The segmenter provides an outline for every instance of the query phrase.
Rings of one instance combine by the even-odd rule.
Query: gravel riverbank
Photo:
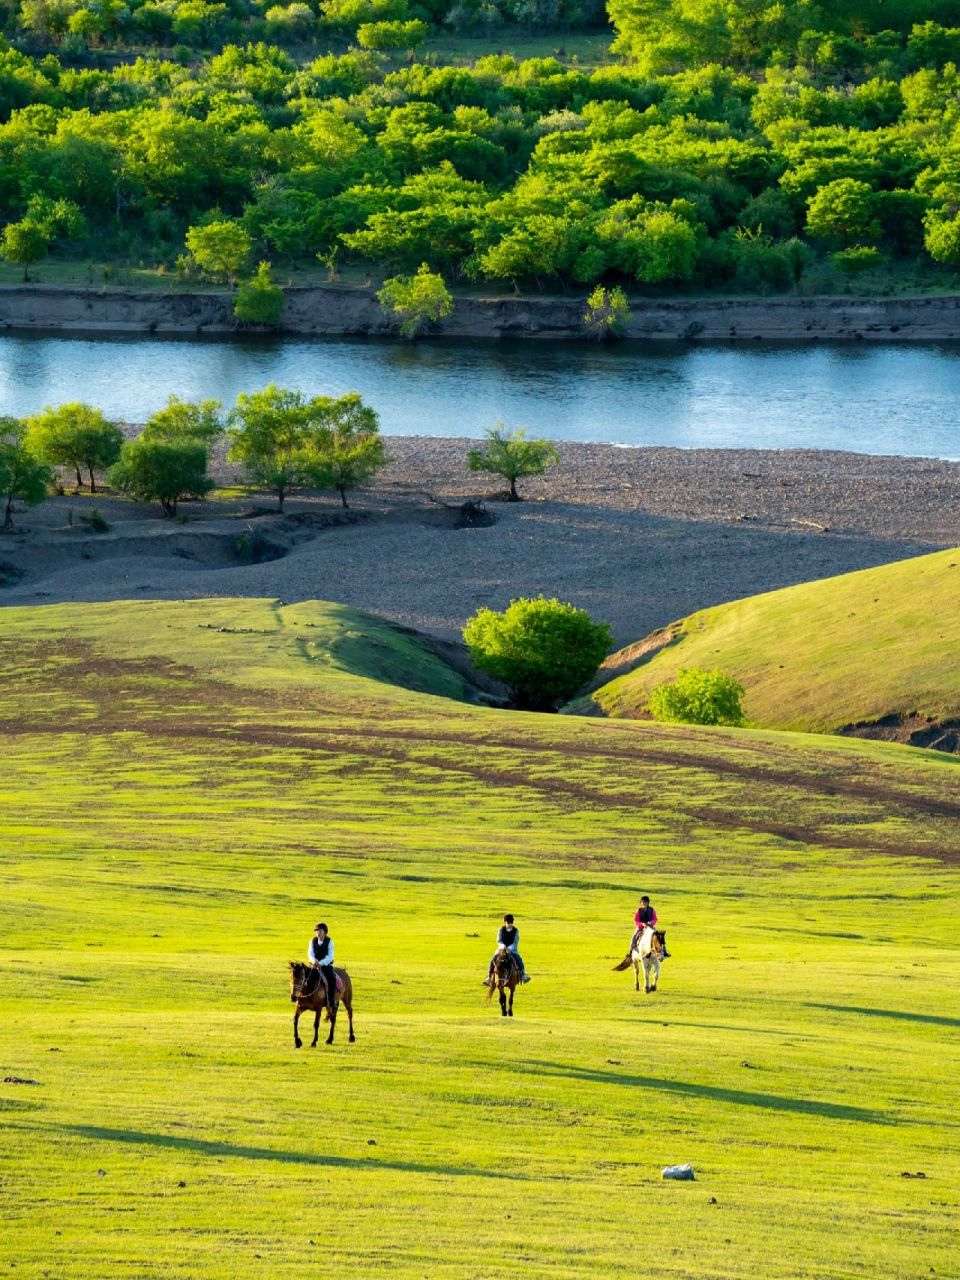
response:
[[[545,477],[521,483],[526,501],[515,504],[489,497],[498,488],[495,478],[465,471],[469,440],[390,437],[391,462],[374,486],[353,496],[349,514],[330,496],[291,499],[282,519],[264,497],[183,505],[184,524],[157,519],[158,510],[99,495],[95,499],[65,495],[17,518],[23,533],[0,541],[0,604],[33,604],[60,601],[231,595],[329,599],[375,612],[445,638],[457,637],[464,619],[482,605],[502,608],[513,596],[543,593],[572,601],[610,622],[620,645],[700,607],[799,582],[841,573],[960,543],[960,463],[815,451],[624,449],[606,445],[560,444],[561,463]],[[454,513],[431,502],[428,495],[453,503],[485,494],[494,525],[453,529]],[[113,527],[95,534],[80,519],[95,504]],[[271,559],[249,564],[243,558],[253,541]],[[221,481],[233,479],[231,466],[218,461]]]

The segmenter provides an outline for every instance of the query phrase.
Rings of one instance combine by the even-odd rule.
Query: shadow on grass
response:
[[[602,1084],[645,1089],[700,1099],[813,1116],[821,1118],[846,1120],[883,1125],[895,1123],[891,1118],[876,1110],[843,1104],[796,1098],[787,1096],[732,1089],[660,1078],[650,1075],[631,1075],[599,1069],[586,1068],[554,1063],[528,1060],[517,1064],[518,1069],[537,1074],[567,1078],[594,1084]]]
[[[960,1027],[960,1018],[943,1015],[925,1014],[908,1011],[873,1008],[814,1002],[808,1002],[808,1007],[833,1012],[899,1020],[924,1024],[949,1027]]]
[[[62,1132],[93,1140],[164,1148],[200,1155],[258,1160],[313,1167],[369,1170],[377,1168],[401,1172],[449,1176],[486,1178],[500,1180],[527,1181],[523,1175],[445,1164],[430,1164],[411,1161],[389,1160],[374,1157],[360,1158],[278,1150],[148,1132],[88,1125],[65,1125],[60,1127]]]

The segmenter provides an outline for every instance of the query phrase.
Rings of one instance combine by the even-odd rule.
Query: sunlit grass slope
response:
[[[608,715],[629,717],[644,714],[652,687],[674,677],[680,667],[718,668],[740,680],[745,687],[744,709],[753,724],[823,733],[893,714],[913,714],[941,719],[960,716],[960,548],[751,597],[698,612],[676,624],[674,640],[633,671],[603,686],[592,696]]]
[[[370,680],[409,665],[422,688],[448,691],[457,682],[414,644],[400,663],[385,630],[338,609],[245,600],[13,609],[0,612],[0,716],[5,734],[0,815],[0,1073],[39,1084],[0,1083],[0,1265],[11,1275],[75,1280],[337,1277],[619,1277],[637,1272],[702,1279],[952,1276],[960,1163],[955,1100],[959,1063],[960,773],[955,762],[899,748],[774,733],[665,729],[650,724],[510,714]],[[293,1051],[285,967],[324,917],[356,985],[357,1044]],[[640,891],[654,895],[673,949],[656,996],[635,995],[631,975],[609,972],[624,950]],[[516,912],[532,981],[509,1023],[483,1001],[482,978],[502,911]],[[661,1182],[663,1164],[691,1160],[698,1174],[691,1185]]]

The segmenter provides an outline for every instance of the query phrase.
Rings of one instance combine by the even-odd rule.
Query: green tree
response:
[[[24,267],[23,278],[24,282],[29,282],[29,266],[41,261],[46,257],[48,250],[48,239],[41,228],[32,220],[26,218],[21,221],[10,223],[4,228],[0,242],[0,251],[5,261]]]
[[[516,486],[517,480],[528,476],[543,475],[549,466],[559,462],[559,454],[554,445],[544,439],[528,440],[524,428],[509,430],[501,422],[486,431],[487,441],[481,449],[471,450],[468,454],[468,469],[473,472],[487,472],[502,476],[510,482],[509,501],[521,501]]]
[[[269,34],[272,38],[279,37],[302,39],[309,37],[316,25],[316,16],[309,5],[300,2],[287,5],[274,5],[267,9],[265,17]]]
[[[878,234],[879,225],[876,219],[876,204],[874,191],[869,183],[850,178],[841,178],[820,187],[809,200],[806,224],[808,234],[815,237],[845,243],[855,239],[870,238]]]
[[[311,466],[317,465],[317,441],[309,426],[309,405],[302,393],[271,385],[259,391],[239,394],[229,418],[231,444],[228,457],[244,465],[255,483],[277,494],[279,509],[283,510],[284,502],[290,491],[310,482]]]
[[[273,327],[279,324],[284,305],[285,297],[283,289],[272,282],[270,276],[270,263],[261,260],[254,276],[238,286],[234,301],[234,316],[243,323]]]
[[[140,439],[146,441],[160,441],[184,443],[199,443],[208,447],[222,434],[224,427],[221,401],[214,399],[192,402],[180,400],[177,396],[171,394],[166,405],[148,418]]]
[[[198,441],[185,439],[171,440],[142,438],[123,444],[119,461],[108,472],[111,485],[141,501],[159,501],[166,517],[176,516],[178,500],[188,497],[203,497],[214,485],[207,475],[208,456],[206,446]]]
[[[214,277],[232,283],[242,271],[251,250],[252,242],[247,232],[236,222],[229,220],[220,220],[200,226],[191,227],[186,233],[186,246],[202,271]]]
[[[27,444],[37,456],[56,466],[68,466],[74,468],[78,491],[83,485],[81,469],[88,472],[90,493],[96,493],[95,473],[105,471],[118,460],[124,436],[117,426],[108,420],[101,410],[80,402],[72,402],[55,407],[49,407],[27,420]]]
[[[13,502],[18,499],[28,506],[35,506],[45,499],[52,476],[50,467],[37,457],[24,440],[25,430],[24,424],[16,419],[8,417],[0,417],[0,498],[4,503],[4,516],[0,532],[7,533],[13,531]]]
[[[745,690],[739,682],[718,670],[709,671],[699,668],[681,668],[675,680],[662,682],[652,690],[649,700],[649,708],[654,720],[705,725],[741,725],[745,723],[741,702]]]
[[[501,613],[485,608],[479,610],[463,627],[463,636],[475,666],[509,685],[518,705],[532,710],[550,710],[571,697],[596,671],[614,641],[607,624],[594,622],[586,611],[556,600],[541,598],[515,600]]]
[[[344,508],[348,507],[346,491],[364,484],[388,461],[383,442],[379,435],[379,423],[375,411],[364,404],[358,393],[349,393],[338,399],[319,397],[310,402],[309,425],[313,434],[315,459],[307,465],[306,474],[317,488],[332,488],[338,491]]]
[[[232,442],[229,457],[244,464],[254,481],[277,494],[280,510],[291,490],[306,486],[337,489],[345,507],[347,490],[365,482],[386,461],[376,413],[354,392],[337,399],[329,397],[306,398],[301,392],[271,386],[250,394],[241,393],[230,416]]]
[[[360,24],[357,31],[357,42],[361,48],[375,50],[412,49],[423,43],[429,33],[429,24],[420,20],[390,21]]]
[[[86,230],[86,220],[78,205],[72,201],[64,199],[54,199],[41,194],[32,195],[27,204],[26,219],[34,223],[48,242],[60,239],[75,240],[83,236]]]
[[[587,298],[583,315],[583,325],[587,333],[598,340],[623,337],[630,317],[630,309],[626,295],[620,287],[608,289],[598,285]]]
[[[853,277],[883,266],[887,260],[884,254],[877,248],[873,246],[853,246],[831,254],[831,260],[836,268],[843,274],[849,277]]]
[[[441,276],[431,271],[427,263],[423,263],[415,275],[410,276],[400,275],[387,280],[376,295],[384,311],[392,314],[400,320],[400,334],[412,340],[431,324],[435,324],[443,317],[451,314],[453,309],[453,299]]]
[[[960,215],[950,218],[932,211],[925,220],[925,236],[924,241],[927,251],[936,262],[951,266],[960,265]]]

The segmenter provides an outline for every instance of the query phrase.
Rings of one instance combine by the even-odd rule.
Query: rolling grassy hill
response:
[[[603,685],[591,696],[607,715],[621,718],[643,715],[652,687],[675,676],[680,667],[718,668],[740,680],[746,690],[744,705],[749,721],[760,726],[826,733],[891,716],[949,721],[960,714],[960,552],[954,549],[751,597],[697,612],[665,631],[664,644],[637,668]]]
[[[284,1278],[317,1269],[339,1277],[615,1277],[638,1269],[694,1279],[951,1275],[960,1166],[954,1100],[959,1061],[960,774],[956,761],[875,743],[510,713],[451,700],[460,680],[410,636],[339,607],[220,600],[15,609],[0,612],[0,709],[5,735],[0,816],[0,1073],[39,1083],[0,1083],[0,1258],[10,1274],[64,1278]],[[326,918],[356,987],[357,1044],[293,1051],[285,961],[302,955],[315,920]],[[635,995],[630,974],[615,974],[640,891],[654,895],[673,950],[656,996]],[[480,986],[501,912],[516,912],[532,983],[518,994],[516,1019],[503,1022]],[[698,1171],[694,1184],[662,1183],[660,1166],[690,1159]]]

